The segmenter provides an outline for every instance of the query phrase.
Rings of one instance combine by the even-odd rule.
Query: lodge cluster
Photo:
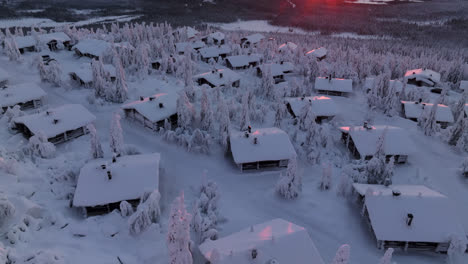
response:
[[[424,186],[396,185],[385,186],[355,183],[353,187],[354,193],[362,203],[364,215],[379,248],[421,249],[447,253],[449,245],[447,234],[464,232],[460,222],[454,216],[446,196]],[[127,156],[115,157],[111,160],[100,159],[89,162],[81,169],[72,203],[74,207],[84,208],[88,215],[103,214],[118,208],[122,200],[136,206],[145,189],[159,189],[159,171],[160,153]],[[30,114],[12,119],[13,129],[28,138],[42,132],[50,143],[60,144],[89,133],[87,126],[95,122],[96,117],[81,104],[68,104],[38,112],[30,110],[46,106],[47,93],[34,83],[9,84],[9,75],[0,68],[0,105],[3,111],[16,107]],[[197,53],[203,61],[224,59],[226,67],[192,76],[195,83],[217,89],[224,87],[238,88],[243,78],[236,72],[251,69],[260,77],[267,72],[272,75],[276,88],[287,84],[288,75],[295,75],[295,65],[291,62],[265,63],[262,54],[231,55],[231,46],[227,45],[224,33],[216,32],[201,37],[198,31],[188,27],[189,41],[175,44],[176,53],[168,59],[176,61],[187,51]],[[260,263],[294,263],[289,260],[303,256],[311,263],[324,263],[304,227],[277,219],[247,229],[231,236],[248,238],[253,244],[253,248],[244,249],[252,260],[259,258]],[[229,150],[235,163],[241,171],[252,171],[273,168],[285,168],[296,152],[287,133],[277,127],[257,128],[249,126],[246,130],[240,131],[231,130],[229,134]],[[381,136],[385,132],[383,152],[388,161],[392,157],[397,165],[406,163],[413,151],[412,142],[406,130],[399,127],[364,123],[360,126],[345,126],[339,127],[343,143],[355,159],[370,160],[376,152]],[[296,119],[305,105],[310,105],[318,123],[327,122],[341,113],[334,97],[342,96],[347,97],[353,94],[353,80],[336,78],[330,75],[316,78],[314,87],[316,96],[286,97],[283,102],[291,117]],[[121,109],[126,118],[152,131],[159,131],[167,122],[174,128],[178,126],[177,97],[166,93],[159,93],[122,104]],[[128,43],[111,43],[96,39],[83,39],[74,45],[70,45],[70,38],[62,32],[39,35],[40,39],[48,45],[51,51],[64,47],[78,56],[97,59],[114,46],[134,50]],[[399,92],[405,86],[425,87],[433,92],[441,92],[435,87],[440,81],[440,74],[428,69],[408,70],[401,80],[392,80],[390,84]],[[205,242],[199,248],[209,262],[214,250],[224,255],[221,260],[229,259],[230,253],[222,248],[228,247],[231,237],[229,236],[218,240]],[[425,109],[434,107],[432,103],[420,101],[413,102],[401,101],[403,117],[416,121]],[[91,86],[93,82],[91,64],[86,64],[81,68],[69,73],[70,79],[84,86]],[[436,118],[441,127],[445,128],[455,122],[450,108],[444,105],[438,105]],[[16,45],[21,53],[35,51],[35,40],[32,36],[16,37]],[[251,47],[270,40],[259,33],[243,37],[239,43],[240,47]],[[301,247],[289,251],[284,260],[273,257],[288,244],[287,236],[293,236],[301,242]],[[326,60],[328,51],[323,47],[319,47],[304,54],[314,60]],[[299,47],[291,41],[277,47],[277,52],[293,52]],[[111,65],[104,65],[111,78],[115,79],[116,69]],[[156,71],[165,62],[159,60],[150,62]],[[372,87],[374,78],[367,78],[364,87]],[[44,63],[53,60],[50,54],[43,54]],[[262,237],[265,229],[270,230],[266,238]],[[468,115],[468,103],[464,113]],[[273,144],[276,151],[270,151]],[[132,188],[125,188],[131,182]],[[248,263],[241,260],[234,263]],[[263,251],[259,256],[257,250]]]

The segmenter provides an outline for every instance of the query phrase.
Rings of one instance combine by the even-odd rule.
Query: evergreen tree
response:
[[[203,87],[202,90],[201,107],[200,116],[201,128],[206,131],[211,132],[213,131],[213,127],[214,123],[213,114],[211,107],[211,104],[207,94],[206,88]]]
[[[436,100],[438,101],[432,105],[434,106],[430,107],[430,108],[426,106],[422,114],[418,120],[418,124],[422,129],[425,135],[427,136],[431,136],[438,132],[439,128],[436,122],[437,122],[436,117],[436,113],[438,108],[439,100]]]
[[[350,255],[350,246],[346,244],[341,246],[340,247],[336,253],[336,254],[331,264],[347,264],[349,263]]]
[[[394,251],[394,249],[392,248],[388,248],[385,253],[383,257],[380,260],[379,264],[391,264],[392,255]]]
[[[240,120],[240,129],[242,130],[246,130],[250,124],[250,119],[249,100],[249,96],[247,92],[242,98],[242,110]]]
[[[104,155],[100,141],[95,127],[93,124],[89,124],[87,127],[87,128],[90,133],[91,155],[94,159],[104,158]]]
[[[276,187],[277,192],[283,197],[287,199],[293,199],[298,197],[302,191],[302,177],[297,171],[297,163],[296,158],[291,158],[289,161],[286,173],[285,174],[281,173],[279,180]]]
[[[186,129],[190,129],[195,116],[195,111],[192,105],[189,100],[185,91],[181,91],[177,100],[177,105],[178,123],[181,128]]]
[[[184,202],[184,196],[182,192],[181,196],[177,197],[172,204],[170,215],[167,239],[167,243],[169,254],[169,264],[192,264],[193,262],[192,255],[190,249],[190,226],[191,216],[187,213]]]
[[[128,91],[127,84],[125,78],[125,73],[120,59],[117,55],[114,59],[114,65],[116,69],[115,93],[113,96],[113,101],[117,103],[122,103],[127,100],[128,96]]]
[[[122,128],[120,122],[121,116],[117,113],[116,112],[113,116],[111,123],[110,130],[110,145],[111,151],[117,155],[122,155],[124,150],[124,141]]]

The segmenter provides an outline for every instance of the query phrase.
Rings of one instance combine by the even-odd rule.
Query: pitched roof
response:
[[[202,79],[202,78],[216,87],[218,87],[231,84],[241,79],[241,76],[235,72],[229,69],[220,69],[216,70],[200,74],[194,76],[194,79]]]
[[[324,264],[323,260],[308,233],[307,230],[302,227],[282,219],[276,219],[247,228],[223,238],[216,240],[208,240],[198,247],[205,258],[213,263],[224,264],[277,263],[300,264],[310,263],[317,264]],[[254,248],[257,252],[256,260],[252,260],[252,251]],[[219,254],[217,260],[212,259],[215,251]]]
[[[418,119],[426,109],[430,109],[434,106],[433,105],[432,103],[423,103],[407,101],[401,101],[404,107],[404,111],[405,117],[410,119],[414,118]],[[452,123],[454,122],[454,118],[451,110],[448,106],[441,104],[439,104],[436,111],[436,121],[441,122],[445,122]]]
[[[188,46],[192,49],[199,49],[205,47],[206,45],[204,42],[200,41],[196,41],[192,42],[180,42],[175,44],[176,48],[176,50],[178,53],[182,53],[185,52],[186,47]]]
[[[36,46],[38,40],[43,43],[49,43],[49,42],[54,40],[58,42],[67,42],[71,40],[64,32],[55,32],[51,33],[43,34],[38,34],[37,37],[37,41],[35,37],[35,36],[30,35],[26,36],[20,36],[14,37],[16,43],[18,48],[23,48]]]
[[[252,63],[258,63],[261,61],[262,57],[262,55],[260,54],[251,54],[249,55],[244,55],[230,56],[226,57],[226,59],[232,66],[233,67],[238,68],[236,67],[241,67],[248,66]]]
[[[370,222],[376,236],[377,240],[392,241],[427,242],[433,242],[438,243],[450,241],[450,235],[459,235],[466,245],[466,235],[458,217],[455,209],[450,201],[445,195],[420,185],[392,185],[388,187],[382,185],[356,184],[352,185],[361,195],[365,195],[365,205],[368,211]],[[413,214],[413,219],[409,227],[407,223],[408,214]]]
[[[379,137],[386,131],[383,147],[385,155],[407,155],[413,152],[414,146],[408,135],[406,130],[398,127],[379,125],[381,126],[373,126],[368,129],[362,126],[348,127],[340,127],[341,131],[350,135],[357,149],[362,156],[373,156],[377,151]]]
[[[85,166],[81,168],[73,201],[73,205],[79,207],[84,207],[102,205],[128,200],[139,199],[146,191],[153,191],[159,188],[159,171],[160,153],[151,154],[133,155],[118,157],[115,163],[102,159],[89,161]],[[112,179],[108,179],[107,171],[111,171]],[[106,169],[102,169],[101,165],[106,165]]]
[[[111,44],[105,41],[96,39],[83,39],[85,40],[80,40],[78,44],[74,45],[72,49],[74,50],[78,50],[80,53],[85,54],[89,54],[94,56],[99,57],[103,55],[110,50],[111,46]]]
[[[8,80],[9,79],[9,75],[6,71],[1,68],[0,69],[0,83]]]
[[[229,46],[225,45],[219,45],[221,46],[217,46],[207,47],[199,49],[199,51],[202,57],[205,58],[216,58],[220,56],[222,54],[228,54],[231,52],[231,48]]]
[[[0,90],[0,107],[11,107],[16,105],[20,103],[25,103],[33,100],[37,100],[41,99],[47,95],[37,84],[33,83],[21,83],[23,84],[12,85]]]
[[[143,100],[140,100],[129,103],[122,106],[123,109],[133,109],[135,110],[149,120],[154,123],[168,118],[173,115],[177,113],[177,99],[175,96],[164,93],[160,93],[149,97],[143,98]],[[162,104],[162,107],[159,105]]]
[[[306,55],[313,56],[315,56],[317,58],[322,58],[326,56],[327,54],[327,49],[323,47],[319,47],[321,48],[315,49],[312,50],[307,52]]]
[[[331,98],[323,96],[314,96],[312,97],[304,97],[286,98],[285,101],[290,105],[292,110],[296,116],[300,114],[303,107],[310,103],[312,111],[315,116],[333,116],[337,115],[338,111],[338,107],[336,103]]]
[[[287,42],[282,44],[278,47],[279,52],[280,51],[289,50],[294,50],[298,47],[295,43],[291,42]]]
[[[429,85],[435,85],[435,84],[440,82],[441,75],[438,73],[432,70],[426,69],[413,69],[415,70],[410,70],[405,73],[405,80],[412,79],[416,79],[417,81],[421,81],[426,83]]]
[[[344,79],[332,78],[330,81],[329,77],[317,77],[315,81],[315,90],[333,91],[338,92],[344,92],[351,93],[352,91],[352,80],[348,79]]]
[[[225,34],[221,32],[217,31],[217,32],[212,33],[207,36],[211,37],[213,39],[220,41],[225,39]]]
[[[280,129],[276,128],[261,128],[252,130],[248,137],[246,137],[246,132],[238,131],[232,131],[230,134],[230,142],[233,158],[236,164],[248,163],[251,162],[264,161],[287,160],[296,156],[296,153],[287,133]],[[254,144],[254,138],[257,138],[257,144]]]
[[[91,83],[93,80],[93,75],[91,63],[82,63],[79,67],[72,72],[69,72],[76,74],[83,82],[87,83]],[[112,77],[116,77],[116,69],[113,65],[109,64],[104,64],[104,70]]]
[[[243,38],[242,39],[243,42],[249,42],[250,44],[254,44],[258,43],[264,39],[266,37],[263,35],[258,33],[254,33],[256,34],[253,34],[246,36]]]
[[[13,120],[14,123],[19,123],[23,124],[34,134],[41,132],[48,138],[54,137],[67,131],[74,130],[87,125],[95,120],[97,118],[80,104],[68,104],[39,113],[18,117]],[[54,124],[54,120],[58,120],[58,122]]]
[[[272,63],[264,64],[257,67],[263,72],[268,68],[269,68],[273,77],[282,75],[288,72],[290,72],[294,71],[294,65],[290,62],[284,62],[280,63]]]

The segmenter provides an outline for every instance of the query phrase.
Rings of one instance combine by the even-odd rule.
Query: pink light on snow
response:
[[[293,225],[292,223],[288,223],[288,227],[287,232],[288,234],[292,234],[294,232],[293,228],[292,224]]]
[[[262,230],[259,234],[260,239],[263,240],[270,240],[272,236],[272,227],[270,226],[268,226]]]

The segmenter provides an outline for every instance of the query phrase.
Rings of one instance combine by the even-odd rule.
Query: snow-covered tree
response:
[[[230,128],[230,121],[229,110],[223,98],[222,100],[218,102],[218,109],[217,113],[219,117],[218,119],[219,121],[219,138],[220,142],[226,152],[228,149],[228,144]]]
[[[201,126],[202,130],[204,130],[208,132],[212,132],[214,129],[213,127],[214,123],[213,112],[211,108],[211,103],[208,97],[207,91],[206,88],[202,87],[201,107],[200,114],[200,118]]]
[[[129,203],[126,201],[122,201],[119,206],[120,210],[122,216],[125,217],[132,215],[134,213],[133,206]]]
[[[467,246],[463,241],[458,235],[451,235],[450,238],[450,244],[447,253],[447,259],[449,264],[460,264],[465,263],[464,258],[464,254],[466,250]]]
[[[120,122],[121,116],[117,113],[116,112],[113,116],[111,123],[110,130],[110,147],[111,151],[117,155],[122,155],[124,150],[124,141],[122,128]]]
[[[271,67],[267,65],[263,67],[262,77],[261,82],[261,94],[263,94],[266,98],[270,98],[270,99],[274,98],[275,94],[275,90],[274,81],[271,70]]]
[[[193,231],[197,233],[199,243],[203,243],[207,239],[211,239],[213,240],[217,238],[218,230],[217,232],[218,214],[219,216],[218,207],[218,203],[220,196],[218,188],[215,182],[207,180],[205,175],[204,175],[202,184],[199,190],[199,197],[198,197],[194,207],[194,214],[192,220],[191,226]]]
[[[383,257],[380,259],[379,264],[391,264],[392,255],[394,251],[394,249],[392,248],[388,248],[385,253]]]
[[[461,171],[463,175],[464,175],[468,176],[468,157],[465,157],[460,168]]]
[[[160,216],[160,194],[158,190],[153,190],[155,191],[145,193],[141,198],[140,203],[137,208],[136,212],[131,215],[128,221],[131,234],[137,235],[145,231],[148,227],[154,223],[158,223]],[[122,215],[124,213],[121,211]],[[122,210],[122,203],[121,208]]]
[[[5,44],[4,50],[10,61],[17,61],[21,60],[21,54],[17,46],[16,42],[14,38],[6,38],[4,41],[4,46]]]
[[[331,187],[332,173],[332,167],[330,163],[326,165],[322,165],[322,175],[320,183],[320,186],[319,186],[321,190],[327,190]]]
[[[246,92],[242,98],[242,107],[240,119],[240,129],[242,130],[246,130],[250,124],[250,120],[249,101],[249,94],[247,93]]]
[[[350,246],[346,244],[345,244],[341,246],[340,247],[337,251],[335,256],[331,264],[347,264],[349,263],[350,255]]]
[[[387,130],[386,128],[382,134],[379,138],[377,144],[377,150],[373,157],[369,160],[365,166],[365,171],[367,175],[369,185],[370,184],[383,184],[385,180],[386,160],[386,156],[384,152],[384,143]]]
[[[184,196],[182,192],[181,196],[177,197],[172,204],[170,215],[167,239],[167,243],[169,254],[169,264],[192,264],[193,262],[192,255],[190,249],[190,226],[191,216],[186,210],[184,202]]]
[[[468,97],[467,99],[468,93],[468,91],[464,91],[462,94],[461,98],[459,100],[455,105],[454,109],[453,110],[454,119],[457,120],[460,116],[464,116],[465,110],[465,104],[467,103]]]
[[[58,62],[56,61],[50,61],[48,65],[44,65],[44,64],[41,60],[38,65],[41,78],[42,81],[48,82],[53,84],[58,87],[62,85],[63,83],[61,78],[62,74],[62,71],[60,66]]]
[[[177,105],[178,123],[181,128],[186,129],[190,129],[195,116],[195,111],[187,95],[183,90],[182,93],[181,91],[177,100]]]
[[[93,60],[91,63],[92,72],[93,78],[92,84],[94,88],[95,92],[96,97],[102,97],[104,98],[109,97],[109,91],[111,86],[107,76],[109,75],[106,71],[103,64],[102,59],[98,59],[100,60]]]
[[[462,137],[465,132],[465,128],[467,127],[468,120],[463,116],[465,115],[459,115],[458,119],[457,119],[455,124],[450,128],[449,133],[448,144],[454,146],[456,146],[459,141]]]
[[[428,108],[426,107],[422,114],[418,120],[418,124],[421,128],[426,136],[431,136],[438,132],[439,128],[439,127],[436,122],[436,114],[439,100],[437,100],[437,101],[432,107]]]
[[[51,158],[56,155],[55,154],[56,149],[53,143],[48,142],[47,137],[41,132],[39,132],[39,133],[31,137],[29,140],[28,146],[31,154],[38,156],[42,158]]]
[[[95,159],[103,158],[104,156],[103,150],[98,136],[97,133],[97,131],[94,125],[93,124],[89,124],[87,127],[88,130],[90,134],[91,154],[91,156]]]
[[[199,129],[198,128],[194,130],[193,134],[190,139],[190,141],[188,147],[188,151],[191,152],[205,153],[205,154],[209,153],[210,145],[209,135],[204,133]]]
[[[297,163],[296,158],[291,158],[289,161],[286,173],[281,173],[279,180],[276,186],[277,192],[283,197],[287,199],[293,199],[298,197],[302,191],[302,178],[301,174],[297,170]]]
[[[1,195],[0,198],[0,226],[3,225],[4,222],[14,215],[16,210],[13,204],[9,201],[7,197],[3,195]]]
[[[119,57],[116,57],[114,61],[114,65],[116,69],[115,93],[113,96],[113,100],[111,101],[118,103],[123,103],[128,97],[128,90],[125,76],[125,72],[120,59]]]
[[[350,179],[349,175],[343,172],[342,172],[340,177],[336,192],[337,192],[337,195],[345,197],[349,196],[352,192],[352,186],[353,182],[352,179]]]
[[[9,128],[14,128],[15,126],[13,120],[18,117],[24,116],[26,114],[20,109],[22,108],[18,105],[13,106],[15,107],[9,107],[4,114],[4,118],[5,118],[9,125]]]
[[[392,182],[394,171],[394,166],[395,160],[393,156],[392,156],[389,161],[385,164],[385,168],[382,177],[384,186],[388,186],[392,184]]]

